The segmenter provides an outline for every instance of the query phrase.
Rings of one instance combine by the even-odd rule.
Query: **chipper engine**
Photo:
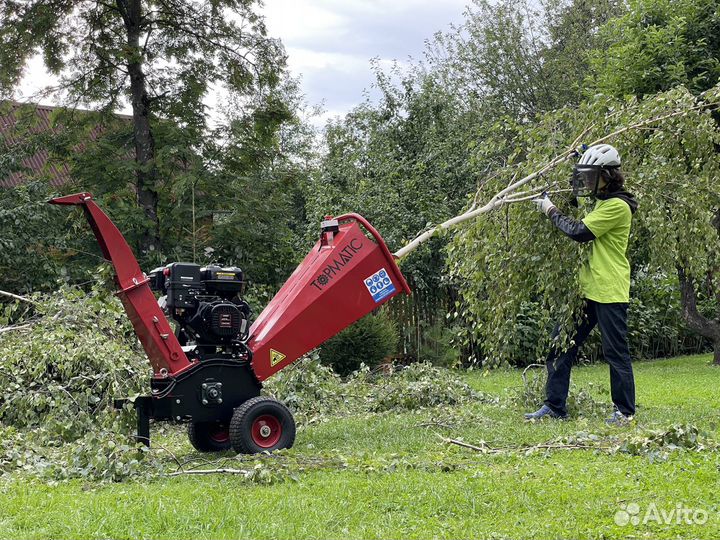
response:
[[[198,451],[208,452],[232,449],[240,453],[255,453],[292,447],[295,437],[295,423],[291,413],[283,403],[261,394],[262,382],[401,292],[411,292],[393,257],[378,232],[362,217],[353,213],[322,221],[319,240],[255,321],[251,323],[251,308],[242,298],[245,282],[240,268],[175,262],[144,274],[122,234],[87,192],[51,199],[50,204],[81,206],[105,257],[113,265],[120,298],[153,369],[149,394],[131,400],[137,412],[137,440],[150,444],[150,420],[188,423],[189,440]],[[116,399],[116,407],[121,407],[130,400]],[[175,329],[170,325],[167,315],[175,321]],[[157,300],[152,290],[161,294]]]

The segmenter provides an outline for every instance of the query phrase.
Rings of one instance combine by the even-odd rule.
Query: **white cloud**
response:
[[[285,42],[291,42],[297,39],[302,39],[309,35],[314,35],[321,39],[335,36],[338,28],[346,24],[343,16],[330,10],[314,4],[320,4],[324,2],[317,2],[311,3],[303,1],[283,0],[269,0],[263,10],[272,35],[281,39]]]
[[[435,32],[449,29],[450,23],[460,23],[467,0],[447,0],[440,2],[429,0],[397,0],[390,2],[382,0],[268,0],[264,9],[269,35],[282,39],[288,53],[288,64],[292,73],[302,77],[302,87],[309,101],[314,104],[321,103],[334,114],[343,114],[363,100],[363,93],[369,90],[374,81],[369,59],[378,58],[381,66],[389,66],[395,60],[405,64],[410,57],[421,58],[426,40],[431,38]]]

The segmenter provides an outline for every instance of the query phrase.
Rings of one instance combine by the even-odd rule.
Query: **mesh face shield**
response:
[[[594,165],[574,165],[571,183],[574,197],[584,197],[595,196],[597,193],[602,166]]]

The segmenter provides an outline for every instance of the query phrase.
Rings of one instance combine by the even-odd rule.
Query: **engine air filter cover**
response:
[[[236,305],[229,302],[222,302],[220,303],[214,303],[209,306],[209,314],[206,315],[207,330],[212,334],[220,338],[232,338],[240,334],[242,325],[243,317],[241,312]]]

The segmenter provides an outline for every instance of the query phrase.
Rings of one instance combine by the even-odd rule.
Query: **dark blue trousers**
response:
[[[583,318],[575,329],[574,344],[570,349],[561,354],[557,348],[552,349],[547,358],[547,379],[545,404],[555,412],[562,415],[567,414],[566,402],[568,395],[572,363],[576,362],[578,351],[594,327],[598,324],[601,332],[603,354],[610,367],[611,398],[616,408],[625,415],[633,415],[635,411],[635,388],[633,372],[627,340],[627,303],[601,303],[586,299],[583,311]]]

